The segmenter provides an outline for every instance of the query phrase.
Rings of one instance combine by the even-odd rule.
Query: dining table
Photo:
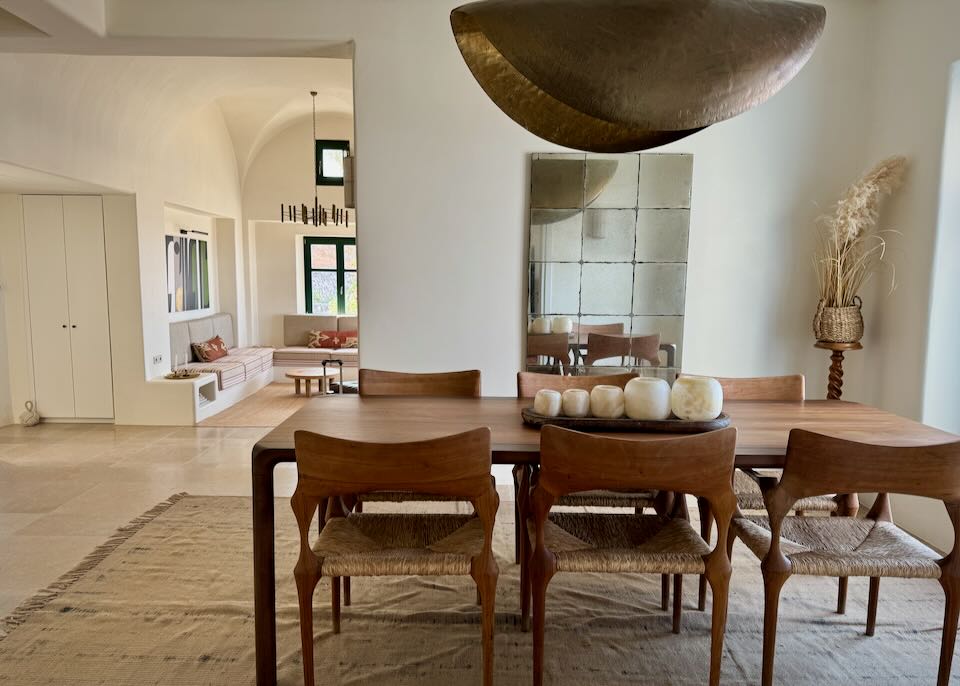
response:
[[[303,430],[343,439],[387,443],[425,440],[485,426],[491,430],[491,463],[534,468],[539,462],[539,429],[523,424],[520,411],[531,404],[530,399],[499,397],[463,398],[393,397],[366,397],[355,395],[336,395],[315,398],[256,443],[252,451],[253,568],[255,621],[256,681],[259,686],[276,684],[276,604],[274,505],[274,470],[277,464],[295,462],[294,432]],[[956,440],[956,436],[870,406],[841,400],[810,400],[793,402],[765,401],[725,401],[723,411],[730,417],[731,425],[737,428],[736,466],[744,468],[779,468],[783,466],[790,429],[800,428],[850,440],[900,446],[930,445]],[[608,435],[636,441],[659,440],[675,434],[622,432]]]

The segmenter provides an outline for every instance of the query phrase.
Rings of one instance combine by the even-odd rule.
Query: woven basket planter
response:
[[[864,327],[861,309],[862,301],[857,295],[854,299],[855,305],[844,307],[826,307],[822,299],[818,304],[813,323],[814,333],[818,341],[838,343],[850,343],[859,342],[863,335]]]

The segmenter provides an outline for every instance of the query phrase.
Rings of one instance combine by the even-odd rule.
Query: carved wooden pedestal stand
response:
[[[822,341],[815,342],[815,347],[832,351],[829,375],[827,399],[840,399],[842,394],[843,372],[842,366],[845,352],[850,351],[861,350],[862,346],[859,342],[849,343],[838,343]]]
[[[827,400],[839,400],[842,394],[843,372],[842,366],[845,352],[863,349],[859,342],[847,343],[840,343],[821,341],[817,341],[814,347],[832,351],[829,374]],[[846,494],[839,497],[839,510],[835,513],[839,516],[855,516],[859,509],[859,503],[858,494]],[[837,614],[844,614],[845,610],[847,591],[847,578],[842,576],[839,580]]]

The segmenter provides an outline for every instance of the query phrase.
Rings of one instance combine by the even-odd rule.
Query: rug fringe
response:
[[[19,605],[12,613],[0,620],[0,640],[6,637],[12,629],[25,622],[31,614],[41,609],[58,597],[89,572],[141,529],[188,495],[186,492],[180,492],[163,501],[119,529],[87,556],[75,567]]]

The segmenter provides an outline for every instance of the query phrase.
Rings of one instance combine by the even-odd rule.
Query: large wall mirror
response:
[[[527,370],[567,374],[606,374],[627,369],[673,381],[681,365],[693,158],[688,154],[532,154],[531,158],[527,295],[528,329],[525,352]]]

